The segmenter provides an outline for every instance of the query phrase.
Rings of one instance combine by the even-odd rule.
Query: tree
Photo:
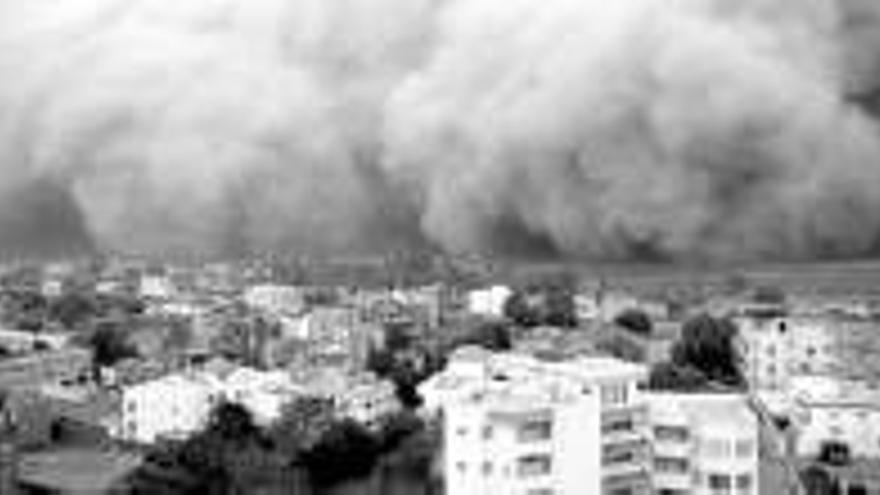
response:
[[[799,472],[801,481],[804,486],[807,495],[836,495],[840,493],[840,489],[836,479],[824,468],[816,464],[812,464]]]
[[[511,349],[513,344],[509,328],[504,322],[492,321],[485,321],[480,323],[467,335],[461,338],[458,345],[477,345],[493,351],[507,351]]]
[[[649,335],[653,329],[653,323],[648,314],[641,310],[637,309],[627,309],[615,317],[614,322],[620,327],[640,335]]]
[[[626,337],[619,335],[611,335],[598,341],[596,345],[597,349],[620,359],[632,362],[645,362],[645,350],[639,345]]]
[[[706,388],[708,381],[705,375],[699,370],[691,366],[680,366],[670,362],[665,362],[654,365],[651,369],[649,377],[649,388],[653,390],[663,390],[685,392],[692,392],[704,389]]]
[[[504,316],[519,326],[526,327],[533,327],[541,324],[539,312],[530,305],[525,293],[517,289],[508,297],[503,306],[503,312]]]
[[[123,359],[137,356],[137,352],[134,347],[128,342],[126,333],[119,327],[118,322],[106,321],[99,323],[90,336],[87,341],[88,345],[93,351],[93,359],[96,365],[103,366],[110,366]]]
[[[743,386],[744,380],[739,371],[737,354],[735,348],[734,340],[737,331],[735,325],[729,319],[717,319],[704,314],[686,321],[683,327],[681,339],[673,347],[672,354],[674,364],[681,366],[691,366],[700,371],[710,380],[733,386]]]
[[[379,457],[380,447],[378,439],[363,426],[354,421],[346,419],[335,423],[329,428],[314,447],[303,453],[303,459],[313,486],[317,488],[326,488],[349,481],[368,477],[372,472]]]
[[[282,407],[280,418],[269,429],[268,434],[279,451],[290,457],[297,457],[300,452],[311,449],[331,426],[334,419],[334,406],[331,399],[320,397],[302,396],[295,399]]]

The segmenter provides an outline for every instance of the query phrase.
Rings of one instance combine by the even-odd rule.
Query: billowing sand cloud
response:
[[[880,237],[880,135],[875,120],[846,97],[880,86],[880,7],[870,0],[620,0],[253,0],[0,0],[0,198],[12,210],[34,208],[20,192],[37,181],[69,199],[52,203],[79,210],[66,216],[99,247],[127,251],[229,254],[259,251],[372,251],[399,244],[428,243],[455,252],[541,251],[582,258],[783,259],[872,254]]]

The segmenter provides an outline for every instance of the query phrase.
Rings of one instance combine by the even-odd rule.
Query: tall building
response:
[[[427,411],[439,414],[444,423],[444,444],[447,491],[450,495],[502,494],[523,495],[602,493],[607,495],[649,493],[649,446],[647,440],[647,407],[637,386],[647,375],[644,367],[611,358],[583,357],[563,362],[544,362],[528,356],[513,354],[494,354],[474,348],[464,348],[455,354],[444,372],[434,376],[420,387]]]
[[[759,432],[758,419],[749,406],[747,396],[740,394],[683,394],[662,392],[648,394],[653,451],[652,474],[655,495],[662,495],[758,495],[759,454],[758,450]]]

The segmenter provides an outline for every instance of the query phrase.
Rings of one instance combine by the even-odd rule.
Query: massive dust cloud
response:
[[[248,0],[0,0],[0,247],[45,243],[138,253],[373,252],[400,246],[431,246],[453,253],[533,253],[583,259],[762,260],[872,255],[880,249],[880,126],[864,103],[880,88],[880,3],[869,0]],[[31,236],[34,229],[50,229],[53,236]]]

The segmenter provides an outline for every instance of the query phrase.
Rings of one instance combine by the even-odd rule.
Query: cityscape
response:
[[[0,495],[880,495],[880,0],[0,0]]]
[[[880,279],[880,265],[865,263],[678,271],[667,268],[504,262],[426,255],[334,260],[266,257],[238,261],[171,264],[142,259],[105,257],[40,263],[10,261],[3,268],[0,378],[3,426],[0,489],[3,494],[231,493],[291,494],[751,494],[876,493],[880,488],[880,342],[880,295],[868,281]]]

